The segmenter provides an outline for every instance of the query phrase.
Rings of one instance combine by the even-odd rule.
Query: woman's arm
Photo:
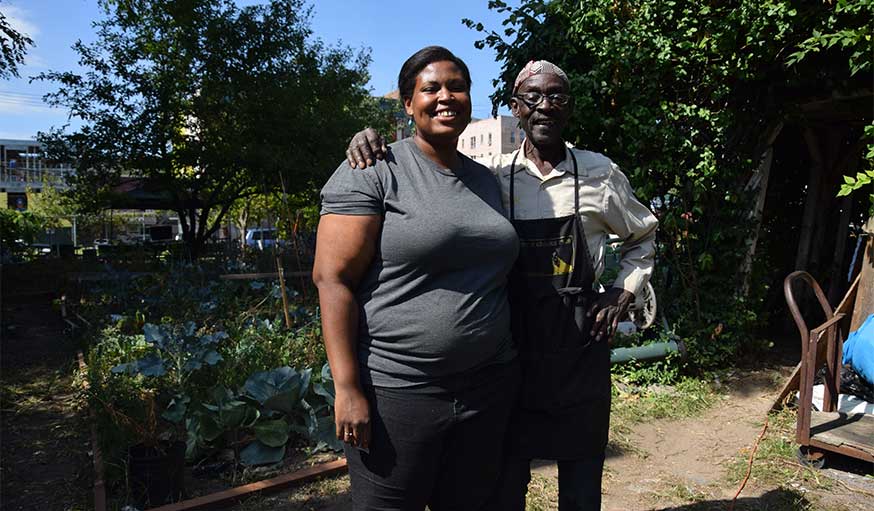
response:
[[[335,421],[337,437],[353,446],[368,447],[370,440],[370,428],[369,407],[360,383],[357,357],[358,307],[354,292],[373,258],[382,219],[377,215],[349,215],[327,214],[321,217],[318,228],[313,279],[318,289],[321,312],[322,330],[327,354],[335,385]]]

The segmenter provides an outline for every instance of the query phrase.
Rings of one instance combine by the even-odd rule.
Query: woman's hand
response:
[[[623,289],[614,287],[602,294],[590,308],[587,315],[589,317],[595,317],[590,334],[597,343],[603,340],[611,341],[617,329],[620,318],[623,316],[634,299],[634,294]]]
[[[376,160],[384,160],[387,150],[384,139],[372,128],[367,128],[355,134],[351,140],[347,149],[346,154],[349,165],[354,168],[356,167],[362,169],[375,164]]]
[[[369,410],[369,404],[359,385],[335,386],[336,393],[334,406],[336,433],[338,439],[353,446],[368,449],[371,437],[371,428]]]

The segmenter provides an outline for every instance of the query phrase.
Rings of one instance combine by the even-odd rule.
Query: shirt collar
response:
[[[546,175],[542,175],[533,162],[526,157],[523,150],[524,146],[524,141],[523,145],[513,153],[514,158],[518,154],[516,162],[517,172],[523,169],[529,174],[539,180],[544,181],[556,178],[560,178],[566,174],[572,175],[573,171],[573,158],[571,151],[575,148],[571,144],[566,142],[566,154],[564,159]],[[580,167],[578,170],[579,175],[583,176],[587,175],[585,168]]]

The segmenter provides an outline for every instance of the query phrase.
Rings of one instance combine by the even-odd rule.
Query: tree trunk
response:
[[[246,204],[239,212],[235,219],[236,226],[240,232],[240,249],[245,251],[246,243],[246,229],[248,224],[249,212],[249,202],[247,199]]]

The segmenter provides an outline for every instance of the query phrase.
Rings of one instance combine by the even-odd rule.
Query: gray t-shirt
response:
[[[492,173],[485,167],[462,155],[463,168],[454,172],[441,167],[425,156],[411,138],[390,145],[387,159],[366,170],[352,169],[344,161],[322,189],[322,214],[381,215],[383,220],[375,257],[355,293],[360,307],[359,354],[363,383],[392,388],[456,388],[475,383],[477,372],[494,364],[507,362],[516,357],[510,334],[510,313],[506,290],[507,276],[518,254],[518,238],[502,207],[500,190]]]

